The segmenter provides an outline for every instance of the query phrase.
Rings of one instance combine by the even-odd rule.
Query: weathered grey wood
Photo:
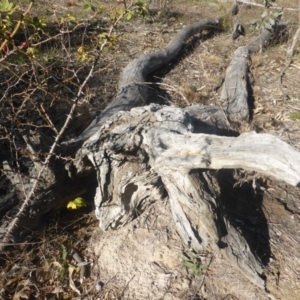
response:
[[[243,26],[242,25],[239,21],[240,20],[235,20],[233,32],[231,36],[232,40],[234,40],[238,38],[239,36],[244,35],[245,35],[245,31]]]
[[[244,133],[237,137],[226,137],[202,134],[193,134],[179,135],[163,128],[152,128],[145,134],[143,134],[144,142],[149,148],[150,163],[155,170],[158,167],[173,170],[184,170],[187,172],[193,169],[235,169],[239,168],[253,170],[266,175],[286,182],[294,186],[300,186],[300,154],[290,146],[272,135],[266,134],[257,134],[254,132]]]
[[[170,170],[166,172],[163,168],[158,170],[168,194],[174,222],[181,237],[185,244],[194,249],[199,250],[208,250],[216,253],[220,253],[236,268],[240,269],[247,278],[253,283],[263,288],[263,280],[257,275],[262,273],[263,269],[262,263],[251,251],[245,239],[226,219],[221,219],[216,217],[218,199],[216,195],[210,195],[196,172],[187,173],[181,170]],[[227,230],[227,235],[221,236],[215,222],[223,223]],[[221,242],[227,246],[220,249],[218,245]],[[195,234],[195,227],[199,230]],[[205,176],[205,180],[210,180]]]
[[[76,143],[85,140],[96,132],[101,124],[117,112],[122,111],[127,111],[134,107],[145,105],[149,103],[148,92],[147,77],[152,73],[168,64],[177,57],[185,42],[194,35],[208,29],[213,30],[220,28],[222,18],[207,19],[185,27],[180,31],[164,49],[151,53],[142,55],[127,65],[120,77],[118,93],[115,99],[89,126],[78,138],[67,143],[68,144]],[[254,40],[246,46],[240,48],[235,52],[235,56],[227,70],[227,74],[224,82],[221,99],[225,113],[215,118],[215,123],[221,123],[223,128],[228,118],[232,121],[248,121],[249,117],[248,97],[249,87],[249,65],[251,55],[264,47],[268,42],[280,18],[279,17],[271,30],[265,30]],[[229,13],[236,14],[236,2]]]
[[[174,222],[184,243],[197,251],[209,248],[212,252],[220,251],[254,283],[263,288],[263,281],[259,275],[263,271],[262,263],[251,251],[243,236],[225,220],[227,231],[227,236],[220,236],[216,225],[217,197],[210,195],[203,185],[197,173],[192,170],[205,169],[242,168],[248,170],[252,170],[299,187],[300,177],[300,153],[284,142],[269,134],[244,133],[237,137],[224,137],[215,135],[199,134],[193,133],[192,119],[189,114],[178,108],[153,105],[131,109],[131,112],[120,112],[114,116],[101,127],[95,135],[88,139],[77,154],[77,165],[80,172],[84,171],[80,162],[87,157],[95,167],[99,184],[95,199],[96,215],[99,219],[100,226],[104,231],[110,228],[117,229],[125,225],[135,217],[140,214],[151,204],[161,200],[164,189],[167,191]],[[221,240],[227,246],[220,250],[218,245]],[[195,227],[199,229],[195,234]]]
[[[120,112],[114,117],[100,128],[97,134],[87,140],[77,155],[78,170],[82,161],[86,156],[97,167],[99,184],[99,191],[96,196],[96,207],[100,207],[110,196],[120,198],[122,186],[115,186],[119,191],[111,192],[105,191],[107,183],[115,187],[112,179],[107,181],[107,177],[111,172],[114,179],[115,172],[118,172],[118,184],[122,185],[121,180],[122,174],[121,170],[126,169],[124,175],[127,179],[125,183],[137,181],[137,174],[143,174],[147,168],[145,162],[139,160],[147,159],[148,163],[154,171],[162,176],[178,171],[188,174],[192,169],[229,169],[242,168],[248,170],[254,170],[260,173],[288,183],[295,186],[299,186],[300,178],[300,153],[281,140],[269,134],[244,133],[237,137],[226,137],[202,134],[195,134],[191,132],[192,128],[190,117],[180,109],[172,107],[162,107],[158,105],[152,105],[141,108],[137,108],[129,112]],[[135,166],[136,162],[126,162],[125,157],[137,151],[138,166]],[[134,165],[134,170],[128,171],[129,164]],[[137,171],[138,169],[142,170],[140,163],[143,163],[143,171]],[[112,164],[116,166],[112,169]]]
[[[214,30],[221,26],[221,17],[214,19],[209,19],[184,27],[164,49],[148,54],[144,54],[136,59],[125,68],[119,81],[119,89],[117,97],[87,129],[79,138],[78,141],[83,141],[93,134],[105,120],[119,111],[125,110],[130,110],[132,107],[144,105],[148,102],[148,87],[144,83],[148,75],[154,71],[164,66],[177,57],[185,42],[192,36],[205,30]],[[26,221],[26,218],[31,218],[35,217],[35,222],[31,222],[32,228],[38,223],[39,218],[52,209],[57,209],[63,205],[67,198],[71,199],[80,193],[85,189],[84,184],[78,185],[74,185],[75,190],[70,183],[73,180],[77,180],[77,178],[67,178],[73,176],[72,171],[72,165],[68,162],[66,166],[67,171],[62,169],[64,164],[57,161],[50,164],[49,167],[43,175],[43,180],[39,185],[39,192],[35,200],[45,198],[42,203],[37,201],[22,214],[22,220]],[[18,174],[18,170],[12,168],[8,162],[4,166],[5,175],[16,188],[17,196],[15,203],[19,203],[30,190],[37,174],[41,166],[38,156],[36,152],[43,147],[43,142],[32,141],[24,135],[24,143],[23,148],[27,148],[28,154],[29,176],[22,174]],[[2,226],[4,232],[7,225],[7,220],[11,218],[7,215],[3,220]],[[14,214],[18,211],[18,206],[15,206],[11,213]],[[55,203],[59,198],[61,202],[59,205]],[[21,227],[24,221],[20,221]],[[87,175],[91,170],[86,171]]]
[[[222,135],[238,135],[231,129],[231,125],[225,113],[224,109],[217,107],[201,105],[193,105],[183,109],[183,111],[188,113],[192,120],[192,124],[194,128],[193,131],[197,133],[202,133]]]
[[[222,18],[218,18],[214,19],[206,19],[184,27],[171,41],[165,48],[151,53],[141,55],[126,66],[121,75],[119,80],[117,97],[115,99],[89,126],[79,137],[74,140],[71,140],[68,144],[84,141],[98,130],[99,126],[114,114],[120,111],[127,111],[134,107],[145,105],[149,103],[149,93],[147,81],[147,77],[152,73],[164,67],[177,57],[185,42],[193,36],[200,33],[204,30],[215,30],[221,27],[221,22]]]
[[[69,162],[65,170],[62,163],[53,160],[36,195],[35,202],[22,215],[20,226],[24,225],[24,221],[34,220],[32,226],[36,226],[42,215],[50,211],[54,204],[58,207],[82,192],[87,186],[80,176],[97,174],[97,186],[95,198],[95,212],[102,230],[113,229],[117,230],[139,216],[154,203],[163,204],[168,200],[176,228],[184,244],[197,251],[206,250],[223,255],[238,269],[255,284],[262,288],[264,283],[261,277],[263,268],[262,264],[249,247],[244,237],[221,216],[218,197],[211,180],[204,170],[228,168],[241,168],[255,171],[299,187],[300,175],[300,154],[287,144],[270,135],[259,135],[255,133],[245,133],[237,137],[222,137],[217,134],[238,135],[232,129],[232,121],[241,124],[248,122],[251,109],[248,104],[250,83],[249,74],[250,56],[269,40],[272,32],[264,32],[250,44],[237,50],[226,74],[221,97],[223,108],[196,106],[184,109],[156,105],[142,106],[148,103],[148,89],[145,83],[148,75],[167,64],[177,56],[184,42],[193,35],[207,28],[211,29],[220,26],[220,18],[205,20],[186,27],[175,37],[165,49],[149,54],[142,55],[126,67],[120,78],[118,96],[75,142],[85,142],[76,154],[75,165]],[[25,138],[31,157],[31,172],[29,178],[15,172],[8,163],[4,169],[6,176],[15,187],[20,199],[30,186],[36,170],[40,169],[40,163],[35,160],[35,150]],[[4,233],[9,221],[8,213],[1,219],[0,234]],[[226,229],[226,235],[220,230],[221,222]],[[19,237],[24,237],[22,231]]]
[[[251,116],[249,108],[249,102],[253,101],[251,98],[252,91],[250,79],[250,72],[249,68],[251,64],[251,55],[265,48],[273,34],[282,15],[279,15],[270,29],[264,29],[260,35],[247,45],[239,47],[234,53],[234,56],[230,64],[227,69],[221,95],[221,103],[227,117],[230,121],[240,124],[244,122],[249,122]]]

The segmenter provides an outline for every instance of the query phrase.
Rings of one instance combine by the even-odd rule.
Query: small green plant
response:
[[[130,8],[127,12],[125,18],[129,21],[131,20],[134,14],[141,16],[143,19],[150,15],[146,5],[143,1],[135,1],[134,5],[131,10]]]
[[[54,258],[45,260],[42,266],[42,269],[38,275],[38,277],[42,277],[47,278],[46,280],[51,278],[54,279],[58,279],[62,280],[65,278],[66,274],[71,272],[72,273],[79,270],[79,268],[74,266],[70,263],[70,259],[68,254],[70,246],[69,245],[67,246],[61,243],[60,245],[61,247],[61,254],[60,259]]]
[[[67,249],[65,245],[61,244],[62,251],[61,254],[61,258],[62,262],[60,275],[62,276],[60,277],[63,277],[65,273],[68,268],[67,253]]]
[[[207,266],[201,262],[201,260],[198,256],[197,254],[190,250],[188,254],[183,252],[181,255],[181,257],[183,260],[185,267],[190,274],[195,277],[197,276],[201,276],[203,274],[203,270],[207,269]]]
[[[290,118],[294,121],[300,120],[300,113],[298,112],[293,112],[291,113],[290,114]]]
[[[283,9],[281,9],[276,12],[272,13],[270,12],[266,9],[261,16],[261,20],[256,20],[258,19],[251,20],[250,25],[251,29],[259,30],[262,28],[271,29],[272,27],[275,23],[277,18],[283,15]]]
[[[67,208],[73,210],[79,209],[87,206],[85,201],[84,198],[80,197],[78,197],[73,200],[69,201],[67,205]]]
[[[30,26],[35,30],[42,30],[47,26],[46,21],[44,18],[39,18],[35,16],[36,17],[31,18],[25,17],[24,20],[24,24],[28,25],[30,28]]]
[[[96,15],[102,13],[105,9],[106,8],[105,5],[101,4],[94,5],[92,2],[92,0],[86,0],[84,1],[83,10],[86,11],[90,11]]]
[[[67,247],[63,244],[61,244],[62,251],[61,256],[61,262],[60,277],[63,278],[68,270],[78,270],[78,268],[77,268],[71,264],[69,259],[68,256],[68,251]]]
[[[19,8],[18,5],[15,5],[7,0],[2,0],[0,3],[0,12],[1,16],[0,23],[0,29],[7,29],[11,27],[12,26],[12,22],[11,15]]]
[[[117,44],[118,38],[117,34],[113,33],[112,33],[109,37],[107,32],[103,32],[97,36],[98,38],[98,44],[101,45],[106,39],[107,41],[107,46],[108,48],[112,48]]]
[[[254,19],[250,22],[250,28],[256,30],[265,29],[263,28],[271,30],[276,21],[277,18],[281,17],[283,13],[283,9],[280,9],[276,12],[274,12],[272,13],[269,8],[272,6],[272,2],[275,2],[275,0],[264,0],[264,3],[265,9],[262,15],[260,20]]]
[[[146,5],[144,2],[139,0],[131,3],[129,6],[125,0],[118,0],[118,5],[110,10],[108,13],[111,23],[116,25],[123,19],[130,21],[134,15],[144,18],[149,15],[150,15]],[[111,30],[107,32],[103,32],[97,35],[95,42],[97,46],[97,49],[101,48],[101,52],[103,49],[103,53],[111,51],[118,43],[119,39],[119,35]],[[85,45],[81,45],[77,50],[77,59],[80,61],[88,61],[94,58],[94,47],[89,46]],[[97,6],[93,5],[91,1],[86,1],[83,7],[86,11],[92,10],[96,14],[102,13],[105,7],[104,5]]]

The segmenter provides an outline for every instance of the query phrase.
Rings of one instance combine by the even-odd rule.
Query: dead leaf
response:
[[[69,274],[69,284],[70,288],[74,291],[79,295],[81,295],[81,293],[76,287],[74,282],[72,278],[72,275],[75,269],[71,267],[68,268]]]
[[[29,299],[29,297],[31,293],[30,287],[28,285],[31,283],[30,280],[24,280],[23,283],[24,287],[13,296],[12,300],[18,300],[25,299]]]

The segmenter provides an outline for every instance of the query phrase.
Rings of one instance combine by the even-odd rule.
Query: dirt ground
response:
[[[6,287],[1,287],[0,293],[9,299],[75,299],[76,294],[65,279],[59,282],[58,277],[45,275],[46,271],[61,267],[67,261],[61,259],[61,244],[77,243],[83,254],[93,260],[91,278],[80,284],[75,280],[82,292],[93,291],[84,299],[208,299],[300,299],[300,202],[298,189],[262,176],[238,170],[234,172],[214,172],[216,178],[228,178],[221,185],[220,199],[227,210],[233,225],[244,233],[253,249],[265,264],[264,277],[266,281],[265,291],[260,290],[219,255],[214,255],[208,252],[198,253],[196,258],[180,241],[172,223],[168,202],[156,203],[141,217],[116,232],[99,232],[91,207],[79,213],[67,212],[54,216],[40,241],[29,247],[21,247],[23,259],[10,256],[19,253],[11,248],[6,255],[7,264],[0,273],[5,279]],[[117,29],[119,40],[114,49],[105,54],[89,84],[89,98],[94,111],[100,111],[115,97],[119,74],[129,62],[140,54],[165,47],[173,36],[185,25],[209,17],[219,16],[232,4],[225,1],[212,1],[150,0],[148,4],[151,15],[144,20],[136,17],[131,21],[123,22]],[[250,21],[260,18],[264,8],[242,4],[238,18],[245,27],[246,35],[232,42],[231,37],[232,24],[228,23],[228,29],[210,36],[206,35],[194,38],[185,46],[179,58],[168,67],[153,75],[153,101],[183,107],[197,103],[219,106],[220,90],[214,91],[223,76],[236,48],[251,41],[260,32],[250,27]],[[300,45],[296,47],[294,58],[283,79],[283,88],[279,83],[279,75],[286,62],[286,51],[298,26],[297,11],[291,10],[284,13],[282,20],[286,27],[265,51],[255,54],[252,60],[251,70],[253,77],[254,111],[251,130],[273,134],[300,151],[300,87],[299,80],[300,58]],[[81,2],[64,1],[63,10],[70,12],[80,10]],[[277,0],[276,5],[293,9],[297,8],[297,0],[282,1]],[[42,272],[34,274],[38,278],[35,284],[25,285],[32,275],[30,270],[41,266]],[[186,254],[199,273],[195,275],[192,268],[188,268],[182,253]],[[62,5],[60,1],[52,1],[49,8],[55,9]],[[21,286],[24,291],[19,296],[11,297]],[[113,7],[116,1],[97,1]],[[22,270],[15,276],[14,269]]]

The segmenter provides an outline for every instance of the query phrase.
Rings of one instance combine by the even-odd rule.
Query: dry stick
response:
[[[296,32],[293,38],[293,41],[291,46],[287,51],[287,62],[285,66],[282,70],[279,78],[280,84],[282,84],[282,80],[286,70],[287,70],[290,65],[292,61],[292,58],[294,54],[294,50],[297,43],[299,39],[300,33],[300,25]]]
[[[76,25],[71,29],[69,30],[61,30],[60,33],[57,34],[42,41],[40,41],[36,43],[32,43],[31,45],[32,47],[36,47],[48,42],[49,41],[51,41],[67,33],[71,33],[78,28],[84,24],[85,23],[80,23]]]
[[[68,125],[71,120],[78,103],[81,94],[83,89],[92,75],[95,67],[99,60],[102,52],[108,41],[115,27],[124,16],[131,7],[132,6],[128,6],[126,11],[124,11],[122,15],[115,19],[111,26],[106,38],[101,45],[98,55],[95,60],[86,78],[80,87],[76,97],[65,122],[59,133],[56,137],[46,158],[41,169],[37,176],[29,193],[26,197],[18,212],[10,223],[4,236],[0,244],[0,251],[2,251],[8,242],[11,233],[25,209],[27,207],[37,188],[38,183],[49,163],[51,158],[54,154],[54,151],[57,146],[59,141],[66,129]]]
[[[293,38],[293,41],[291,46],[287,51],[287,62],[285,66],[282,70],[279,77],[280,86],[282,91],[283,91],[282,82],[283,77],[286,71],[289,67],[292,61],[293,56],[295,47],[299,39],[300,33],[300,0],[298,0],[298,12],[299,26]]]
[[[237,2],[243,4],[253,6],[265,8],[266,7],[262,4],[259,4],[255,2],[251,2],[243,0],[237,0]],[[279,6],[273,4],[270,8],[271,9],[280,9],[280,7],[277,7]],[[285,8],[285,10],[292,11],[296,11],[299,9],[295,8]]]
[[[44,104],[40,104],[41,109],[45,116],[46,121],[48,122],[49,126],[57,135],[59,134],[53,123],[49,117],[43,105]],[[40,114],[42,118],[44,117],[42,116],[44,115]]]
[[[28,80],[24,79],[24,76],[29,72],[28,70],[21,75],[20,76],[15,72],[10,67],[5,65],[6,64],[1,64],[1,60],[2,61],[0,58],[0,67],[6,68],[6,70],[13,74],[16,77],[18,77],[18,81],[6,89],[6,90],[3,97],[1,99],[0,97],[0,102],[4,99],[6,99],[5,96],[7,93],[8,89],[13,87],[17,85],[19,82],[23,82],[29,85],[33,85],[33,83]],[[42,91],[52,96],[56,96],[56,94],[54,94],[48,91],[42,86],[35,86],[35,88],[37,88]],[[35,62],[39,64],[39,66],[43,68],[45,70],[47,70],[48,69],[39,62],[40,61],[35,60]],[[56,76],[54,73],[50,72],[51,77],[52,76]],[[57,83],[62,84],[62,83],[56,80],[55,80]],[[11,51],[12,54],[15,51]],[[74,101],[70,100],[68,101],[72,102]],[[3,57],[6,59],[7,56]],[[69,100],[65,98],[64,100]],[[29,96],[26,98],[30,98]],[[76,93],[75,96],[77,96]],[[16,118],[16,116],[13,117]],[[72,92],[74,95],[73,91]],[[32,91],[31,94],[33,93]]]

